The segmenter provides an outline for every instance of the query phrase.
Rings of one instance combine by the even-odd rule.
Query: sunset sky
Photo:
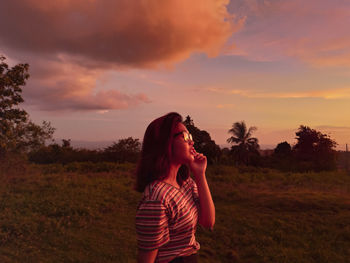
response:
[[[130,136],[141,139],[148,124],[155,118],[172,111],[191,116],[196,126],[208,131],[217,144],[224,145],[229,136],[227,132],[234,122],[244,120],[248,126],[255,126],[259,129],[254,134],[263,148],[272,148],[284,140],[293,145],[296,131],[300,125],[306,125],[329,135],[339,143],[337,149],[344,149],[350,138],[350,1],[346,0],[230,0],[49,0],[13,0],[0,2],[0,53],[6,57],[9,64],[29,63],[31,76],[23,91],[25,102],[23,106],[37,124],[46,119],[56,128],[55,138],[76,141],[113,141]]]

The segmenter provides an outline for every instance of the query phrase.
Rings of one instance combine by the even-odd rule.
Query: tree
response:
[[[24,86],[29,76],[28,72],[29,68],[29,64],[19,64],[10,68],[5,62],[5,57],[0,56],[0,158],[3,158],[12,153],[18,154],[19,153],[27,152],[32,149],[37,148],[44,144],[47,139],[51,139],[54,131],[49,122],[43,122],[41,127],[29,120],[29,116],[25,110],[19,108],[19,104],[24,101],[21,95],[22,91],[22,86]]]
[[[273,154],[264,158],[265,164],[269,167],[285,171],[289,171],[293,169],[294,162],[292,152],[292,148],[290,144],[288,142],[284,141],[284,142],[279,143],[275,149],[274,150]]]
[[[194,147],[196,151],[202,153],[207,157],[208,163],[213,163],[218,162],[219,159],[221,155],[221,151],[220,147],[216,144],[214,140],[212,140],[210,135],[207,131],[203,130],[201,130],[195,126],[193,121],[189,115],[188,115],[183,123],[191,134],[192,134],[194,142]]]
[[[71,139],[62,139],[62,147],[65,148],[72,148],[71,145]]]
[[[314,170],[318,171],[325,170],[332,170],[336,168],[336,153],[334,147],[338,144],[327,135],[313,129],[307,126],[300,125],[299,129],[296,133],[297,144],[293,147],[293,151],[298,162],[300,170]]]
[[[232,136],[226,140],[228,141],[226,142],[236,144],[232,146],[231,151],[237,164],[243,164],[247,165],[252,164],[256,164],[257,160],[259,156],[259,146],[257,138],[252,137],[252,133],[258,129],[254,126],[247,129],[245,122],[241,121],[242,122],[237,122],[233,123],[232,128],[228,132],[232,134]]]
[[[105,155],[108,161],[119,162],[136,162],[139,156],[140,152],[141,144],[138,139],[134,139],[131,137],[129,137],[125,139],[120,139],[117,143],[115,142],[104,150]]]
[[[186,127],[189,126],[194,126],[194,123],[192,118],[188,115],[187,115],[184,122],[183,123]]]
[[[55,163],[66,164],[74,162],[91,162],[95,163],[105,161],[109,161],[102,158],[106,157],[101,150],[92,150],[81,148],[76,149],[71,146],[71,139],[62,139],[62,144],[60,145],[56,143],[51,144],[43,146],[36,150],[32,151],[28,153],[28,157],[29,161],[39,164],[46,164]]]
[[[275,149],[274,150],[274,155],[284,158],[285,157],[287,157],[291,155],[292,151],[291,145],[287,142],[286,141],[279,143]]]

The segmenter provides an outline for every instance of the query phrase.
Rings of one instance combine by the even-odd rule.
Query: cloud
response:
[[[59,109],[64,110],[68,109],[79,110],[98,110],[99,113],[106,112],[106,109],[123,109],[131,107],[136,105],[140,103],[145,103],[150,101],[146,96],[142,94],[134,95],[128,95],[120,93],[119,91],[110,90],[108,91],[104,91],[98,92],[94,94],[90,94],[86,96],[79,96],[73,97],[63,100],[61,104],[55,105],[54,107],[47,105],[46,106],[45,110],[57,110]]]
[[[188,58],[192,53],[199,52],[206,53],[210,58],[218,55],[229,37],[244,24],[227,11],[228,0],[169,0],[165,1],[153,0],[146,1],[114,0],[12,0],[3,2],[0,9],[0,49],[11,61],[26,62],[30,64],[30,79],[24,93],[27,104],[41,110],[100,110],[123,109],[143,103],[147,103],[151,101],[144,93],[126,94],[115,89],[105,91],[101,80],[106,72],[115,70],[155,68],[162,66],[169,67]]]
[[[263,91],[251,90],[235,89],[231,89],[215,88],[211,87],[206,89],[210,92],[219,93],[230,95],[238,95],[243,97],[252,98],[287,98],[285,99],[292,98],[312,98],[333,99],[337,99],[350,98],[350,88],[340,88],[336,89],[318,90],[301,91],[291,92],[279,92]]]
[[[235,105],[233,104],[220,104],[216,105],[216,108],[221,109],[230,109],[235,108]]]
[[[295,58],[314,67],[350,67],[350,39],[348,31],[348,25],[350,22],[350,5],[349,1],[341,0],[334,1],[322,0],[312,0],[306,1],[298,0],[292,1],[270,0],[238,0],[236,1],[231,1],[229,7],[230,12],[235,13],[237,17],[246,17],[246,22],[244,28],[234,36],[235,43],[233,51],[228,50],[227,54],[243,56],[253,60],[262,61],[269,61],[285,59],[286,57]]]
[[[86,68],[77,64],[66,61],[59,60],[59,61],[41,59],[37,59],[33,66],[29,67],[32,76],[28,81],[26,86],[23,90],[26,105],[30,105],[39,110],[50,111],[94,111],[103,112],[107,110],[124,109],[136,106],[143,103],[149,103],[150,99],[143,93],[131,94],[126,94],[114,89],[112,90],[97,89],[96,81],[103,79],[105,73],[105,69],[98,69]]]
[[[294,47],[289,49],[288,52],[291,56],[295,56],[310,64],[315,67],[350,67],[350,37],[342,37],[338,37],[333,39],[326,39],[320,42],[314,40],[308,39],[302,39],[296,42]]]
[[[78,111],[91,110],[96,111],[99,113],[104,113],[109,111],[107,110],[124,109],[138,105],[142,103],[149,103],[150,99],[144,94],[134,94],[130,95],[122,93],[116,90],[101,91],[82,95],[69,96],[65,86],[61,86],[56,89],[51,88],[49,92],[44,92],[33,97],[29,97],[29,101],[31,105],[37,105],[36,108],[40,110],[51,111]],[[69,83],[69,87],[71,87],[73,83]],[[39,87],[40,89],[44,89],[46,87]]]
[[[318,125],[320,126],[316,126],[316,128],[323,129],[330,129],[344,131],[350,132],[350,127],[346,126],[340,126],[324,125]]]
[[[161,1],[157,0],[141,1],[119,0],[68,0],[60,1],[32,0],[11,0],[2,4],[0,15],[2,22],[0,28],[0,43],[7,47],[37,54],[63,54],[71,56],[78,60],[82,58],[89,59],[91,63],[102,63],[113,64],[125,67],[154,67],[160,63],[171,64],[186,59],[194,52],[203,52],[211,56],[216,56],[226,41],[238,28],[234,21],[234,17],[228,13],[226,8],[227,0],[173,0]]]

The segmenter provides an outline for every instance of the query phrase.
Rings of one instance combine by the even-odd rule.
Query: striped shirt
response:
[[[197,186],[193,179],[189,177],[182,185],[179,189],[174,186],[162,181],[155,181],[146,186],[143,197],[138,206],[136,217],[136,229],[139,249],[146,250],[151,250],[158,249],[158,253],[155,262],[168,262],[177,257],[190,255],[197,252],[200,246],[195,237],[196,228],[198,221],[199,199]]]

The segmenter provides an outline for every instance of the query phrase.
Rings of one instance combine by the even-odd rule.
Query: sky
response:
[[[47,119],[56,130],[54,137],[58,140],[65,138],[74,141],[99,142],[114,141],[131,136],[142,140],[147,125],[154,119],[172,111],[179,112],[183,117],[190,116],[198,128],[208,131],[217,144],[224,146],[229,135],[228,131],[234,122],[245,121],[248,127],[255,126],[258,130],[252,135],[258,138],[262,148],[274,148],[278,143],[286,141],[293,145],[295,141],[295,133],[300,125],[305,125],[327,134],[338,143],[337,149],[345,149],[345,144],[350,142],[350,30],[350,2],[346,0],[230,0],[50,0],[0,0],[0,54],[4,55],[8,64],[26,63],[30,65],[30,78],[23,90],[24,108],[37,124]]]

